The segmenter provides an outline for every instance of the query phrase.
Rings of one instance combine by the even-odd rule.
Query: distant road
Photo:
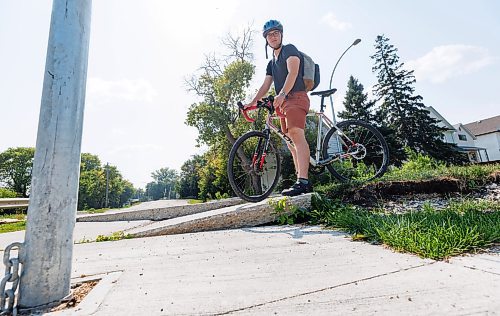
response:
[[[159,208],[174,206],[186,205],[188,204],[187,200],[159,200],[155,201],[143,202],[139,204],[137,204],[124,210],[141,210]]]

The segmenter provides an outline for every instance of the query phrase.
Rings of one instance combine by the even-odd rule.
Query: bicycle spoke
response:
[[[387,146],[384,139],[377,130],[368,124],[358,121],[348,121],[339,123],[338,127],[341,131],[341,133],[331,131],[326,137],[324,146],[330,144],[330,140],[332,136],[339,138],[342,144],[341,155],[338,159],[327,166],[331,173],[336,177],[343,181],[365,181],[378,176],[385,171],[388,161],[388,153]],[[324,156],[328,156],[328,151],[324,150]],[[340,137],[336,134],[343,134]]]
[[[263,133],[254,131],[246,134],[239,139],[237,141],[231,150],[228,166],[228,176],[232,187],[236,194],[242,198],[249,201],[254,202],[262,200],[270,194],[276,185],[279,175],[279,158],[278,154],[274,148],[269,142]]]

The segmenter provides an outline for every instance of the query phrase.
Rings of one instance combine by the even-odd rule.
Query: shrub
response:
[[[0,198],[13,198],[17,197],[17,196],[16,192],[13,191],[6,188],[0,188]]]

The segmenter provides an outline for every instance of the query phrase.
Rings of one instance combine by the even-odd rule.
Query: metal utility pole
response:
[[[105,203],[105,207],[108,208],[109,202],[109,163],[107,163],[106,166],[106,190]]]
[[[29,308],[43,306],[58,302],[70,293],[70,282],[73,248],[73,233],[76,215],[80,162],[82,129],[87,71],[92,0],[53,0],[52,12],[41,104],[35,155],[33,167],[32,184],[25,239],[23,262],[18,302],[20,308]]]

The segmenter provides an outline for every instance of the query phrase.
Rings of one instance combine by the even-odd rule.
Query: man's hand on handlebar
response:
[[[243,110],[245,110],[251,107],[255,107],[257,104],[257,102],[253,102],[243,105]]]

